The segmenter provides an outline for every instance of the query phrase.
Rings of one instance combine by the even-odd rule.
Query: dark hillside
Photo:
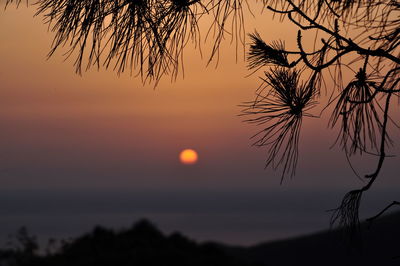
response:
[[[125,266],[129,265],[150,266],[263,266],[322,265],[327,266],[340,265],[385,266],[400,265],[400,212],[383,217],[375,222],[369,229],[366,224],[362,225],[362,238],[358,241],[350,243],[345,237],[342,231],[334,230],[286,240],[260,244],[252,247],[236,247],[215,243],[207,243],[199,244],[178,233],[166,236],[148,221],[144,220],[137,223],[129,229],[117,232],[101,227],[97,227],[91,232],[63,245],[57,252],[43,256],[35,255],[36,246],[33,239],[23,230],[21,248],[0,251],[0,266]]]
[[[400,265],[400,212],[398,212],[381,218],[373,223],[369,229],[366,223],[362,225],[362,234],[359,241],[355,241],[350,244],[341,231],[337,230],[322,232],[307,236],[300,237],[292,239],[261,244],[248,248],[235,248],[230,251],[232,254],[248,261],[259,262],[274,266],[301,265],[323,265],[327,266],[334,265],[364,265],[362,266],[376,265]]]

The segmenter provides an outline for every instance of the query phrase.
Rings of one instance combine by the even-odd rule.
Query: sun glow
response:
[[[179,156],[179,160],[180,158],[181,163],[186,164],[195,164],[198,160],[198,155],[196,151],[192,149],[186,149],[182,151],[181,152]]]

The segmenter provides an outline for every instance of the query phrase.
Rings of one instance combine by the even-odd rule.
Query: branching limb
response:
[[[394,201],[391,203],[383,209],[377,214],[374,216],[367,219],[365,220],[371,224],[377,219],[381,216],[391,208],[394,206],[400,205],[400,202],[396,201]]]

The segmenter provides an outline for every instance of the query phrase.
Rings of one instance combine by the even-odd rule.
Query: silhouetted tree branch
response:
[[[400,202],[396,201],[394,201],[391,203],[383,209],[377,214],[374,216],[367,219],[366,221],[371,223],[377,219],[381,216],[392,207],[398,205],[400,205]]]
[[[212,16],[213,20],[207,35],[208,38],[213,38],[214,44],[210,60],[218,53],[220,43],[227,33],[238,40],[244,42],[242,0],[209,0],[205,1],[195,0],[140,0],[136,1],[124,0],[59,0],[39,0],[34,4],[37,8],[36,15],[42,15],[45,22],[55,34],[49,57],[62,47],[67,47],[66,57],[75,57],[75,67],[77,73],[81,73],[82,69],[88,69],[93,66],[99,68],[103,66],[107,68],[111,67],[119,73],[129,70],[133,73],[140,75],[143,81],[148,80],[158,82],[162,76],[169,74],[172,78],[176,78],[179,69],[183,68],[182,63],[183,50],[190,41],[199,48],[200,40],[199,21],[205,15]],[[6,5],[13,3],[20,4],[22,0],[7,0]],[[231,24],[232,31],[227,31],[228,24]]]
[[[322,86],[333,95],[329,105],[335,105],[329,123],[332,128],[340,124],[340,133],[337,140],[348,158],[355,154],[374,154],[378,156],[377,165],[373,173],[364,175],[368,183],[361,188],[351,191],[345,195],[339,207],[334,210],[331,221],[332,226],[337,223],[347,229],[352,234],[358,232],[359,222],[359,210],[363,193],[370,189],[380,174],[386,155],[386,150],[391,141],[388,130],[388,122],[393,121],[390,117],[391,97],[399,97],[399,80],[400,51],[399,47],[400,5],[396,1],[334,0],[321,0],[315,1],[303,0],[293,1],[265,0],[264,6],[282,19],[287,19],[299,29],[297,37],[297,51],[286,51],[282,41],[275,41],[269,46],[263,41],[258,33],[250,35],[252,43],[248,52],[249,68],[256,69],[271,65],[270,70],[264,74],[268,76],[275,73],[279,65],[282,76],[295,72],[313,82],[312,107],[316,104]],[[247,103],[243,113],[253,117],[245,121],[260,124],[265,124],[265,128],[256,136],[260,137],[255,145],[264,145],[269,148],[266,165],[272,165],[275,169],[278,164],[273,164],[274,160],[282,161],[278,154],[282,153],[290,163],[279,163],[283,170],[282,177],[294,174],[297,161],[300,123],[287,123],[281,126],[284,115],[276,114],[276,110],[282,111],[283,100],[275,98],[276,87],[267,79],[262,79],[261,90],[257,91],[254,102]],[[317,36],[321,36],[320,41],[316,38],[310,52],[305,46],[302,38],[303,32],[313,32]],[[356,75],[345,85],[342,67],[352,70]],[[288,132],[297,132],[289,137],[295,141],[287,141]],[[285,83],[285,87],[297,87]],[[333,84],[333,88],[326,87],[329,83]],[[325,80],[333,73],[331,80]],[[334,96],[336,90],[340,94]],[[380,106],[384,102],[384,109]]]

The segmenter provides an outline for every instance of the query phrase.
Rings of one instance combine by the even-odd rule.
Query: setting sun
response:
[[[198,155],[196,151],[192,149],[186,149],[182,151],[181,152],[179,156],[179,160],[180,158],[181,163],[186,164],[194,164],[196,163],[198,159]]]

